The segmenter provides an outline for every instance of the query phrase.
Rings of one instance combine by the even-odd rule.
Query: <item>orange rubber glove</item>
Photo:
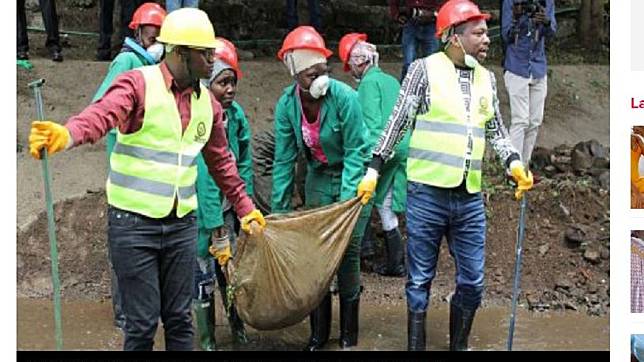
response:
[[[517,184],[517,190],[515,193],[515,197],[518,201],[523,197],[523,193],[529,190],[533,187],[533,175],[529,170],[527,173],[523,165],[520,161],[513,161],[510,166],[511,172],[514,179]]]
[[[40,153],[43,148],[46,148],[49,155],[65,149],[71,145],[71,137],[67,128],[62,125],[49,121],[33,121],[29,138],[30,154],[36,159],[40,159]]]
[[[251,223],[254,222],[260,227],[259,231],[261,232],[266,224],[266,222],[260,210],[255,209],[241,219],[241,226],[240,224],[241,229],[247,233],[252,235]]]
[[[361,202],[364,206],[367,204],[375,192],[378,176],[378,172],[374,169],[368,168],[367,172],[360,182],[357,189],[357,196],[361,198]]]

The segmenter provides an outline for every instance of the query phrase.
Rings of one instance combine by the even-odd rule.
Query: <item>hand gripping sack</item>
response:
[[[258,235],[248,235],[243,233],[238,241],[238,249],[233,261],[228,263],[227,272],[229,279],[229,295],[233,298],[238,313],[246,323],[259,330],[279,329],[299,323],[320,303],[324,295],[328,292],[331,281],[339,266],[362,208],[359,197],[348,201],[333,204],[320,208],[284,214],[270,215],[266,217],[267,224],[263,232]]]

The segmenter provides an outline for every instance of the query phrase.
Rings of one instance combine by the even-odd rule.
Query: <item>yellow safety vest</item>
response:
[[[173,208],[175,198],[178,199],[177,216],[181,217],[197,208],[197,201],[195,185],[197,174],[196,158],[209,138],[212,127],[213,113],[209,92],[202,84],[199,98],[193,93],[191,97],[191,118],[187,128],[183,133],[180,116],[173,93],[166,88],[162,73],[158,65],[136,68],[143,73],[145,84],[145,109],[142,129],[130,134],[117,133],[117,141],[110,158],[110,171],[106,187],[108,202],[112,206],[144,215],[153,218],[161,218],[169,215]]]
[[[468,123],[468,117],[454,63],[441,51],[428,57],[425,61],[428,76],[431,105],[428,112],[417,116],[415,126],[411,137],[407,164],[408,180],[439,187],[449,188],[458,186],[462,183],[465,169],[468,140],[468,135],[472,134],[473,146],[466,183],[467,191],[472,194],[481,190],[481,168],[485,145],[485,124],[494,117],[492,84],[489,70],[479,65],[474,70],[474,77],[471,89],[471,102]]]

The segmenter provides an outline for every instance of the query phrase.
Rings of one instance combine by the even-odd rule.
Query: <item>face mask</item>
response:
[[[158,63],[163,55],[164,51],[164,46],[160,43],[156,42],[150,46],[146,49],[147,53],[151,55],[157,64]]]
[[[317,99],[326,94],[329,84],[329,78],[326,74],[318,77],[312,82],[310,87],[309,92],[313,98]]]
[[[478,60],[474,57],[468,54],[467,53],[464,48],[460,40],[460,37],[457,36],[458,42],[460,47],[463,52],[464,56],[464,62],[466,66],[470,68],[474,68],[479,65],[479,64]]]

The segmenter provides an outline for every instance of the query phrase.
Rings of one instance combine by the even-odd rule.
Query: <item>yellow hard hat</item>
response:
[[[205,48],[218,48],[222,43],[215,39],[215,34],[213,26],[205,12],[195,8],[181,8],[168,14],[162,24],[157,40],[162,43],[176,45]]]

